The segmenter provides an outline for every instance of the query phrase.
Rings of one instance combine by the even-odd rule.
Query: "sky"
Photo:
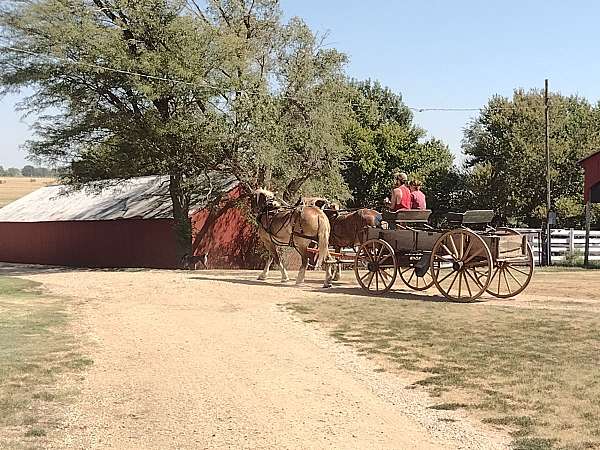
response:
[[[595,103],[600,99],[600,40],[596,31],[600,10],[600,2],[589,0],[530,0],[491,2],[468,0],[280,0],[286,17],[301,16],[315,32],[328,33],[327,43],[347,54],[350,61],[346,70],[352,78],[377,80],[401,95],[408,106],[418,108],[480,108],[495,94],[510,96],[515,88],[543,88],[545,78],[549,79],[550,89],[566,95],[578,94]],[[19,96],[0,98],[0,165],[22,167],[26,162],[26,154],[18,147],[33,134],[14,109]],[[463,129],[477,112],[429,112],[414,112],[415,122],[425,129],[429,135],[445,141],[455,154],[459,156]]]

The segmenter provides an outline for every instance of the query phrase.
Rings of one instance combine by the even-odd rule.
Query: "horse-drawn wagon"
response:
[[[451,300],[470,301],[477,299],[485,292],[500,298],[511,298],[523,291],[530,282],[534,268],[533,253],[526,237],[509,228],[493,228],[490,224],[494,215],[493,211],[483,210],[448,214],[446,228],[433,228],[428,224],[430,210],[404,210],[382,214],[367,208],[340,213],[336,210],[324,211],[319,207],[300,204],[293,206],[282,206],[277,203],[272,192],[260,189],[255,192],[254,205],[259,225],[259,235],[271,255],[258,279],[266,279],[272,262],[280,262],[276,247],[287,246],[295,248],[303,259],[296,282],[302,284],[310,253],[318,254],[315,266],[325,263],[326,272],[325,287],[331,286],[332,270],[332,256],[336,259],[338,268],[347,260],[347,254],[342,251],[344,247],[357,247],[354,259],[354,270],[359,286],[372,294],[383,294],[392,288],[398,275],[407,286],[416,290],[425,290],[435,285],[440,293]],[[283,281],[289,280],[284,265],[279,263]],[[388,227],[382,226],[382,220],[388,223]]]
[[[447,228],[435,229],[427,224],[431,211],[413,210],[402,210],[396,213],[385,213],[384,218],[391,226],[387,229],[368,227],[366,238],[359,247],[355,255],[354,270],[358,283],[363,289],[373,294],[383,294],[392,288],[398,275],[407,286],[416,290],[425,290],[435,285],[440,293],[451,300],[470,301],[477,299],[485,292],[500,298],[511,298],[523,291],[530,282],[534,270],[533,253],[525,236],[510,228],[494,228],[489,225],[494,215],[492,211],[468,211],[464,213],[450,213],[447,217]]]

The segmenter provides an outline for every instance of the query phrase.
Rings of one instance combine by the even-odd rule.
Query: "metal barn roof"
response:
[[[77,190],[61,185],[43,187],[7,205],[0,209],[0,222],[38,222],[63,221],[108,220],[138,218],[149,219],[172,218],[172,205],[169,193],[169,176],[148,176],[124,180],[113,180],[100,189],[100,184],[91,184],[83,189]],[[194,211],[205,207],[208,201],[230,191],[239,184],[235,178],[216,173],[212,173],[204,184],[199,186],[197,197],[191,203],[190,211]],[[212,192],[208,199],[209,185],[212,185]]]

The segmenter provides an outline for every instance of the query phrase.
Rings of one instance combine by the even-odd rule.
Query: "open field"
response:
[[[57,180],[53,178],[40,178],[18,177],[0,177],[0,207],[1,207],[17,199],[22,197],[39,188],[53,183]]]
[[[0,276],[0,448],[45,448],[53,434],[57,434],[65,404],[72,400],[75,392],[65,388],[65,376],[79,371],[91,362],[79,352],[77,340],[66,329],[69,318],[64,300],[45,295],[37,282]]]
[[[364,297],[348,271],[336,288],[321,290],[321,272],[309,272],[305,287],[279,284],[276,271],[267,283],[255,281],[256,271],[171,271],[151,270],[97,271],[33,268],[5,265],[0,271],[40,282],[55,298],[78,298],[80,329],[89,331],[95,344],[85,350],[93,360],[80,394],[67,410],[63,433],[50,442],[52,448],[466,448],[507,448],[510,441],[519,449],[600,448],[600,382],[597,376],[600,351],[600,281],[599,271],[543,271],[536,274],[528,291],[516,300],[486,300],[471,304],[446,303],[433,292],[419,294],[399,288],[384,298]]]

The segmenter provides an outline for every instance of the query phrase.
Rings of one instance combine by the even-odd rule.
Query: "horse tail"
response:
[[[323,262],[327,262],[329,259],[329,238],[331,229],[329,221],[322,211],[319,210],[318,219],[318,244],[319,254],[318,259],[316,263],[316,267],[320,267]],[[321,220],[322,216],[324,216],[325,220]]]

